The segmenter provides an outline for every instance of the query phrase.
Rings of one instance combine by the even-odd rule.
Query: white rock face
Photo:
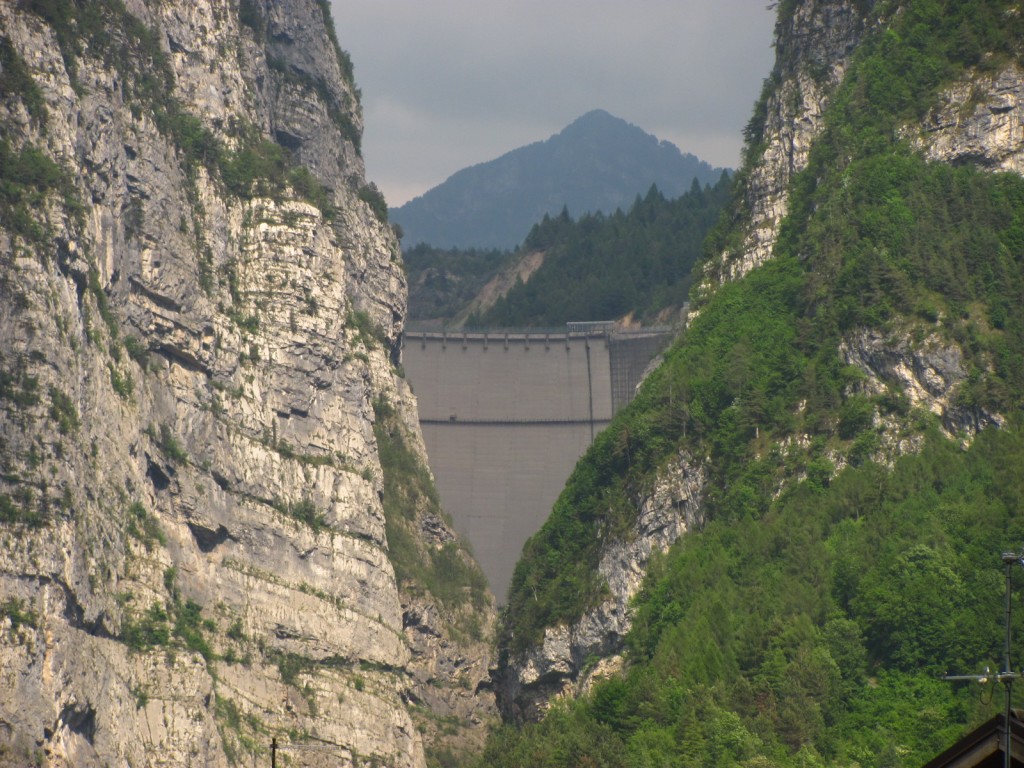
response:
[[[78,4],[78,20],[62,30],[10,0],[0,0],[0,35],[28,78],[19,91],[0,94],[0,137],[4,150],[56,171],[43,182],[15,178],[41,201],[18,211],[36,225],[0,214],[0,765],[226,766],[266,760],[271,741],[315,743],[323,750],[303,753],[304,765],[425,765],[424,745],[406,703],[452,687],[445,665],[456,657],[470,690],[445,700],[438,714],[489,718],[494,702],[476,691],[488,665],[484,645],[452,641],[443,617],[434,617],[430,637],[412,642],[406,617],[413,601],[398,590],[388,548],[373,403],[390,402],[422,458],[413,397],[393,366],[407,301],[396,239],[368,204],[357,143],[362,115],[316,0],[252,0],[241,5],[256,13],[243,24],[237,0],[129,0],[126,15],[105,2]],[[415,601],[421,612],[437,611],[428,593]],[[448,529],[439,518],[425,546]]]
[[[792,178],[806,167],[811,146],[821,129],[821,119],[832,95],[845,76],[850,57],[869,21],[860,17],[851,3],[798,3],[787,23],[776,28],[776,63],[770,81],[778,84],[769,92],[766,103],[761,155],[744,183],[744,215],[746,235],[741,248],[722,254],[720,259],[708,265],[698,295],[712,289],[718,282],[737,279],[771,258],[780,223],[788,211],[789,184]]]
[[[980,78],[973,74],[945,91],[940,98],[940,102],[914,134],[908,128],[907,133],[929,160],[953,164],[968,162],[988,169],[1024,173],[1024,70],[1013,64],[994,76]],[[965,104],[973,106],[965,111]]]
[[[665,551],[689,529],[702,524],[701,498],[705,481],[704,472],[682,453],[659,476],[651,493],[640,501],[638,517],[628,536],[613,542],[602,552],[598,570],[608,585],[608,597],[571,626],[562,625],[546,628],[542,645],[510,661],[500,672],[497,691],[499,704],[506,719],[537,720],[558,695],[576,695],[591,684],[596,675],[611,674],[619,666],[614,660],[633,621],[629,603],[639,590],[653,553]],[[590,663],[598,659],[605,660],[592,669]]]
[[[891,386],[908,398],[910,405],[923,408],[939,416],[946,434],[951,437],[961,436],[970,440],[982,427],[1002,426],[1005,421],[1003,416],[959,402],[957,397],[968,377],[961,348],[933,333],[916,344],[907,334],[884,334],[876,330],[863,330],[849,336],[840,343],[839,353],[844,362],[861,370],[866,378],[857,387],[868,394],[882,394]]]

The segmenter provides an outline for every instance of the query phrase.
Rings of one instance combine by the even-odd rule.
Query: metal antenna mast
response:
[[[1024,566],[1024,553],[1005,552],[1001,554],[1001,559],[1005,566],[1005,631],[1004,652],[1002,670],[993,676],[987,668],[983,675],[947,675],[942,678],[948,680],[969,680],[984,684],[992,680],[1004,684],[1005,696],[1004,729],[1004,768],[1011,768],[1012,761],[1011,752],[1012,748],[1011,715],[1012,683],[1021,675],[1012,671],[1010,656],[1011,640],[1011,603],[1012,587],[1011,574],[1013,565],[1018,564]]]

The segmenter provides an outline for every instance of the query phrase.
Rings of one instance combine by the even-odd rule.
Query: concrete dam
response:
[[[580,456],[621,407],[629,403],[647,365],[672,337],[669,328],[624,332],[607,323],[572,323],[555,332],[494,330],[469,332],[405,331],[401,361],[418,400],[420,423],[443,507],[450,513],[459,531],[467,538],[499,601],[503,602],[524,541],[541,527]]]

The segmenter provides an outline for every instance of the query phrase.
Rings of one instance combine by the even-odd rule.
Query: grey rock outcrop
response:
[[[702,525],[701,498],[705,481],[704,471],[685,454],[681,454],[659,476],[651,492],[638,503],[638,516],[628,535],[609,544],[601,554],[598,569],[607,586],[607,598],[570,626],[562,625],[546,628],[542,642],[495,670],[498,704],[506,721],[538,720],[556,697],[577,694],[588,686],[596,675],[611,674],[617,665],[608,659],[616,657],[633,622],[629,603],[640,589],[652,556],[665,551],[688,530]]]
[[[320,749],[303,753],[306,765],[425,765],[424,742],[408,703],[445,699],[436,716],[484,720],[493,709],[473,674],[468,695],[446,698],[448,659],[486,671],[486,644],[453,639],[449,614],[427,593],[398,588],[389,543],[375,405],[391,403],[421,456],[414,398],[393,364],[405,316],[406,289],[394,234],[375,211],[357,145],[362,123],[356,90],[318,0],[209,0],[68,4],[66,17],[0,0],[0,40],[8,89],[0,95],[0,140],[7,179],[20,194],[0,201],[0,637],[0,765],[246,765],[278,741],[283,750],[297,741]],[[404,617],[432,613],[433,635],[412,641]],[[494,606],[480,607],[485,632]]]
[[[859,369],[865,377],[855,387],[870,396],[882,394],[891,388],[905,396],[911,406],[924,408],[939,417],[945,431],[950,437],[961,436],[970,439],[983,427],[1004,425],[1005,418],[964,401],[960,395],[968,377],[961,349],[954,343],[945,341],[936,333],[916,343],[907,335],[893,333],[884,334],[876,330],[862,330],[847,337],[840,343],[839,353],[844,362]]]
[[[743,182],[742,216],[746,235],[740,247],[709,263],[694,296],[706,295],[718,283],[739,278],[771,257],[780,224],[788,211],[789,185],[792,178],[806,167],[812,143],[820,132],[822,116],[836,88],[843,80],[852,54],[870,23],[870,14],[863,16],[854,3],[816,2],[796,3],[791,14],[777,23],[775,33],[776,63],[766,86],[761,134],[752,138],[761,151]]]
[[[995,75],[980,77],[973,73],[941,94],[939,105],[931,111],[923,123],[905,131],[915,145],[922,149],[929,160],[953,164],[971,163],[988,169],[1024,173],[1024,71],[1015,63]]]

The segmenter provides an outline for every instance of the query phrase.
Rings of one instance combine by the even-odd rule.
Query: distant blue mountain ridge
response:
[[[581,116],[555,136],[511,151],[496,159],[460,170],[439,185],[402,206],[389,209],[389,218],[404,230],[403,244],[410,247],[424,242],[438,248],[515,248],[546,214],[557,215],[565,207],[574,218],[588,212],[626,210],[654,184],[669,199],[688,192],[695,178],[702,186],[716,183],[726,169],[715,167],[603,110],[594,110]]]

